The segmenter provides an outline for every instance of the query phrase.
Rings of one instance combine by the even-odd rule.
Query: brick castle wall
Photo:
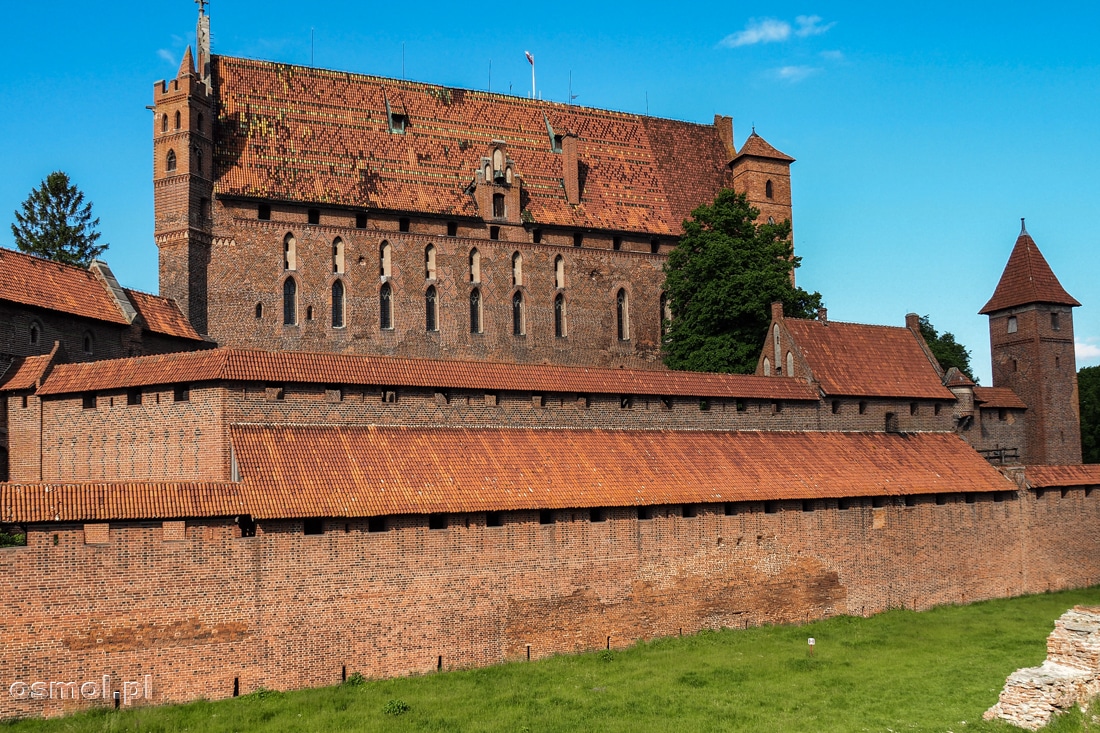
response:
[[[338,683],[343,669],[372,676],[412,674],[519,659],[574,651],[628,645],[639,639],[717,628],[803,621],[835,614],[869,614],[893,607],[918,608],[1086,585],[1100,581],[1100,492],[1075,489],[1063,493],[920,497],[909,507],[902,499],[858,500],[841,510],[836,501],[751,503],[695,506],[696,516],[685,516],[681,506],[657,507],[653,519],[639,519],[633,508],[610,509],[604,521],[592,521],[588,511],[555,510],[552,524],[540,524],[539,512],[506,512],[499,527],[486,527],[486,514],[450,515],[447,529],[431,530],[424,516],[389,517],[382,532],[372,532],[367,520],[325,519],[323,535],[304,535],[301,521],[260,521],[257,536],[243,539],[231,519],[187,521],[184,541],[169,541],[179,529],[156,522],[111,522],[105,544],[88,545],[82,525],[32,526],[28,547],[0,549],[0,628],[6,642],[0,660],[0,682],[97,680],[109,673],[115,685],[150,674],[154,702],[229,697],[237,679],[240,693]],[[2,698],[1,716],[51,714],[96,702]],[[109,580],[113,591],[89,593]],[[92,527],[88,539],[103,540]]]

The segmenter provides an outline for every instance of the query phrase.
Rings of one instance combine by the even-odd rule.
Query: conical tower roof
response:
[[[792,163],[795,159],[779,151],[760,136],[753,130],[734,159],[744,156],[749,156],[787,161]]]
[[[1027,230],[1023,227],[993,295],[979,313],[985,315],[998,311],[1026,304],[1041,303],[1080,306],[1079,302],[1067,293],[1058,280]]]
[[[177,78],[181,78],[186,76],[195,74],[195,67],[191,47],[188,46],[183,57],[178,71]]]

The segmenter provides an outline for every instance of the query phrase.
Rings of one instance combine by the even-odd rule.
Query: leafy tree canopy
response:
[[[101,234],[96,231],[100,219],[92,219],[91,203],[84,203],[84,195],[70,180],[65,172],[55,171],[38,188],[34,188],[15,215],[16,222],[11,227],[17,247],[26,253],[68,264],[86,267],[107,248],[107,244],[96,244]]]
[[[946,332],[940,335],[930,321],[928,315],[923,315],[919,321],[921,333],[935,357],[945,371],[955,367],[977,383],[970,365],[971,351],[957,341],[952,333]]]
[[[665,264],[666,290],[672,320],[667,325],[664,347],[666,365],[674,369],[716,372],[753,373],[766,340],[772,302],[783,302],[785,315],[796,318],[813,318],[822,301],[819,293],[809,293],[792,285],[792,274],[801,259],[793,256],[790,220],[775,224],[755,224],[760,211],[750,206],[745,195],[722,189],[712,204],[698,207],[684,223],[684,233]]]
[[[1100,366],[1083,367],[1078,373],[1078,383],[1082,445],[1082,458],[1084,463],[1100,463]]]

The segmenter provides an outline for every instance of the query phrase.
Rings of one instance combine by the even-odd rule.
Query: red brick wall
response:
[[[326,520],[324,535],[303,535],[301,521],[262,522],[255,538],[239,538],[231,520],[188,521],[185,542],[165,541],[161,522],[111,523],[107,545],[85,545],[82,525],[32,526],[28,547],[0,549],[0,626],[5,642],[0,657],[0,681],[85,680],[112,673],[114,684],[151,674],[155,702],[228,697],[238,677],[241,692],[338,683],[342,667],[371,676],[407,674],[449,668],[483,665],[525,656],[528,643],[534,658],[580,649],[619,647],[643,638],[716,628],[799,621],[841,613],[868,614],[893,607],[915,608],[1092,584],[1100,580],[1100,490],[1049,491],[1038,501],[1030,491],[1000,502],[983,495],[968,504],[964,495],[920,498],[910,507],[901,499],[863,500],[842,511],[835,501],[736,504],[730,517],[721,505],[697,506],[697,517],[684,517],[680,506],[658,508],[654,519],[638,520],[633,509],[612,509],[606,522],[590,522],[587,511],[559,510],[552,525],[540,525],[537,512],[504,513],[502,528],[487,527],[485,514],[452,515],[447,530],[428,530],[426,516],[390,517],[386,532],[371,533],[365,520]],[[55,713],[73,703],[44,700],[16,700],[0,695],[0,716]]]

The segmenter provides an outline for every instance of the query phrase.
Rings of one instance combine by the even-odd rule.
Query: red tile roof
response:
[[[975,400],[983,407],[992,408],[1007,408],[1026,409],[1026,405],[1012,389],[1004,387],[981,387],[975,386],[974,391]]]
[[[7,368],[0,373],[0,391],[11,391],[32,389],[36,387],[39,381],[45,373],[52,359],[53,354],[46,354],[37,356],[23,357],[15,357]]]
[[[27,255],[19,252],[0,248],[0,300],[56,311],[87,318],[124,325],[128,323],[102,282],[89,270]]]
[[[876,433],[651,431],[350,427],[237,426],[231,427],[231,438],[243,479],[267,505],[249,507],[258,517],[349,516],[521,509],[648,505],[734,501],[1000,491],[1013,485],[956,435],[940,433],[898,434]]]
[[[768,143],[753,130],[738,153],[735,159],[744,156],[748,156],[781,160],[793,163],[795,159],[781,152]]]
[[[527,195],[526,208],[535,223],[663,234],[679,234],[683,220],[695,206],[711,201],[727,179],[727,152],[716,127],[407,81],[214,55],[212,70],[217,101],[216,191],[222,195],[335,204],[389,210],[479,217],[472,195],[465,192],[494,139],[504,140]],[[580,205],[568,205],[563,186],[563,155],[552,152],[547,124],[558,134],[570,132],[578,135],[578,156],[586,170]],[[404,135],[389,132],[387,101],[391,110],[409,117]]]
[[[953,394],[942,385],[940,376],[914,334],[909,328],[796,319],[784,319],[784,323],[810,367],[813,376],[826,394],[851,396],[954,399]]]
[[[210,350],[73,364],[57,365],[39,391],[42,396],[150,385],[210,381],[254,381],[296,383],[325,383],[571,393],[604,393],[817,401],[818,395],[810,385],[791,379],[687,372],[589,368],[393,358],[389,357],[296,352],[273,352],[232,349]]]
[[[1100,486],[1100,464],[1083,464],[1081,465],[1060,465],[1026,466],[1025,471],[1025,477],[1028,484],[1034,488],[1046,488],[1088,486]]]
[[[127,297],[144,321],[148,330],[155,333],[181,338],[202,341],[202,337],[193,327],[182,313],[174,300],[129,289],[123,289]]]
[[[136,482],[130,483],[17,484],[0,482],[0,522],[99,521],[129,519],[162,519],[215,516],[231,516],[245,512],[245,489],[240,484],[212,482],[187,482],[171,483]]]
[[[993,295],[979,313],[987,314],[1025,304],[1040,303],[1080,306],[1079,302],[1066,292],[1056,277],[1030,235],[1024,232],[1018,238]]]

